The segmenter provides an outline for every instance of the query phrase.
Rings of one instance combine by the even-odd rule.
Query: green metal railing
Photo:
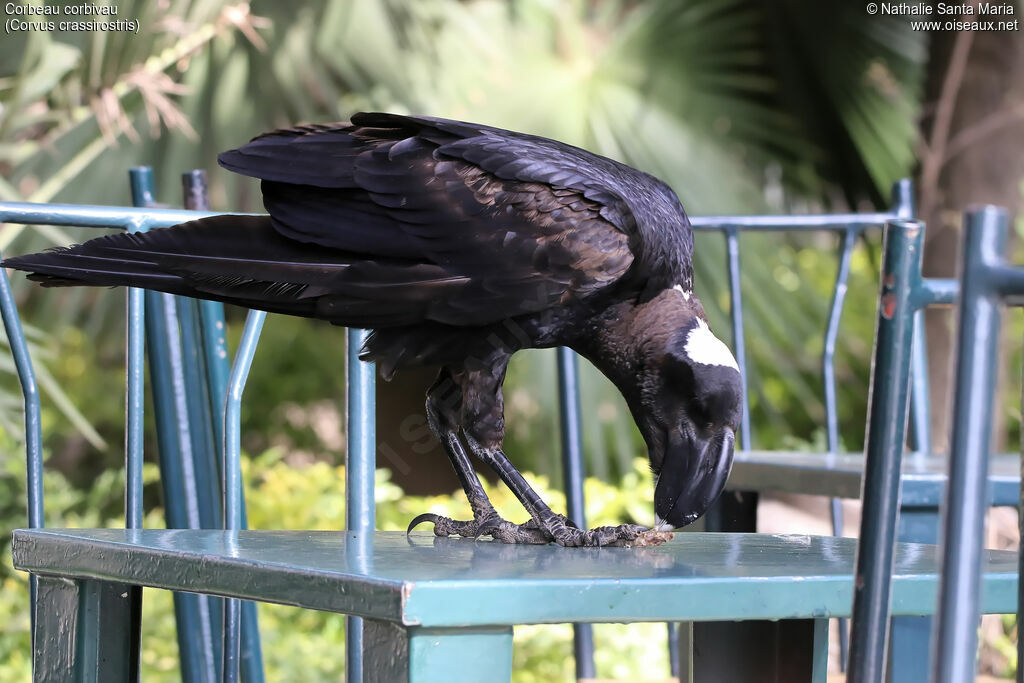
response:
[[[965,215],[961,259],[961,294],[958,321],[958,345],[949,470],[942,525],[942,572],[932,656],[932,680],[943,683],[973,680],[976,671],[981,561],[987,493],[986,488],[994,400],[1002,304],[1020,305],[1024,292],[1024,267],[1008,265],[1005,257],[1009,219],[1005,209],[992,206],[970,208]],[[1018,582],[1018,625],[1024,604],[1024,592]],[[1018,662],[1024,662],[1024,639],[1017,638]],[[1024,678],[1022,667],[1018,663],[1017,680]],[[1024,508],[1024,487],[1020,495]]]
[[[225,402],[228,363],[222,304],[128,289],[126,381],[125,516],[127,528],[142,528],[143,405],[146,346],[148,351],[167,522],[171,528],[220,528],[224,519],[220,498],[222,469],[219,444],[224,444],[224,409],[234,413],[237,424],[238,397]],[[130,173],[133,202],[141,208],[0,203],[0,222],[122,229],[140,231],[169,226],[215,213],[151,208],[155,201],[152,189],[152,172],[147,168],[135,168]],[[232,668],[223,669],[220,630],[222,608],[218,599],[190,594],[174,595],[183,681],[215,680]],[[29,527],[39,528],[43,526],[42,451],[39,425],[40,403],[31,363],[6,273],[0,273],[0,307],[25,398],[26,416]],[[243,678],[252,683],[264,680],[254,605],[246,602],[241,611],[242,628],[234,631],[244,643]],[[205,202],[201,173],[185,174],[186,203]],[[244,504],[239,486],[230,479],[227,493],[233,496],[232,508],[244,527]],[[252,361],[243,352],[236,359],[236,365]],[[140,595],[132,595],[135,610],[141,606]],[[133,626],[137,655],[138,617]]]

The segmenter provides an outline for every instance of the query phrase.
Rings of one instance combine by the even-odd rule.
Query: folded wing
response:
[[[640,237],[632,210],[616,186],[625,167],[553,141],[458,122],[383,114],[360,114],[349,124],[306,126],[269,133],[219,157],[226,169],[261,179],[267,217],[218,216],[146,233],[111,235],[75,247],[6,260],[3,265],[30,271],[49,284],[134,285],[369,328],[403,326],[427,321],[457,326],[481,326],[589,296],[625,277],[633,262]]]

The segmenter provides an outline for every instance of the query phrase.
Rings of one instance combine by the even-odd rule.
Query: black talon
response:
[[[436,526],[439,520],[443,519],[442,517],[433,513],[422,513],[412,520],[407,529],[407,535],[418,525],[425,522],[431,522]]]

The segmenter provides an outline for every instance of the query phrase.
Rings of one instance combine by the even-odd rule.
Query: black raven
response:
[[[438,365],[441,372],[426,396],[427,421],[449,455],[473,510],[473,520],[458,521],[430,514],[418,516],[409,527],[430,520],[437,535],[489,536],[502,541],[588,546],[642,542],[647,530],[634,524],[583,530],[546,505],[502,452],[504,429],[502,386],[510,356],[520,349],[567,345],[591,361],[621,390],[646,442],[655,481],[656,533],[688,524],[698,518],[721,493],[730,470],[741,405],[741,377],[731,352],[710,332],[701,303],[692,290],[693,232],[675,193],[660,180],[622,164],[552,140],[481,125],[429,117],[360,112],[348,123],[303,126],[270,132],[218,157],[222,167],[260,180],[267,216],[216,216],[146,233],[108,235],[77,246],[4,260],[3,266],[28,271],[45,285],[130,285],[373,330],[361,353],[387,377],[404,365]],[[517,526],[500,518],[486,496],[463,445],[508,484],[533,519]]]

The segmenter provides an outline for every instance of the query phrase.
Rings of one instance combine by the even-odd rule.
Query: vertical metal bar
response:
[[[976,667],[981,562],[985,514],[988,506],[987,481],[992,407],[995,388],[1001,301],[987,269],[1001,262],[1006,241],[1008,218],[1004,209],[987,206],[969,211],[965,216],[961,276],[961,294],[958,321],[958,345],[949,473],[942,513],[942,559],[938,609],[932,655],[933,680],[939,683],[953,683],[975,679]]]
[[[223,419],[223,402],[225,398],[229,372],[228,352],[223,303],[201,299],[198,304],[202,345],[208,389],[210,394],[211,414],[215,443],[224,444]],[[182,180],[185,208],[191,210],[209,210],[208,189],[206,172],[202,170],[193,170],[182,174]]]
[[[374,365],[359,360],[358,353],[367,336],[365,330],[349,329],[347,336],[347,412],[348,442],[346,472],[346,528],[353,533],[371,533],[375,526],[375,510],[374,487],[375,465],[375,396]]]
[[[195,475],[200,528],[221,528],[223,524],[222,513],[222,448],[224,443],[223,412],[229,368],[223,316],[223,304],[177,296],[176,303],[181,332],[181,344],[185,358],[185,383],[188,393],[188,418],[192,440],[192,469]],[[262,682],[262,658],[260,654],[255,609],[253,603],[243,603],[242,646],[242,676],[245,681]],[[223,637],[218,631],[223,622],[223,600],[209,596],[199,596],[204,634],[209,641],[213,662],[223,662]],[[209,210],[209,204],[206,174],[202,169],[182,173],[183,205],[188,210]],[[216,347],[220,341],[219,354],[211,353],[211,346]],[[219,313],[219,320],[209,319],[209,315]],[[253,656],[254,645],[258,656]]]
[[[180,331],[181,326],[178,314],[176,299],[174,295],[164,293],[160,295],[157,309],[162,315],[164,322],[163,330],[166,338],[168,353],[166,371],[169,379],[170,397],[173,402],[174,427],[178,435],[177,446],[184,497],[178,504],[184,506],[187,522],[187,528],[200,528],[200,523],[198,487],[194,466],[195,462],[192,434],[192,426],[189,419],[188,399],[189,395],[185,379],[185,360]]]
[[[140,207],[148,207],[156,204],[156,199],[154,194],[153,169],[147,166],[138,166],[130,168],[129,173],[130,188],[133,206]]]
[[[192,400],[191,404],[201,403],[203,410],[196,417],[204,427],[203,448],[194,451],[198,458],[196,468],[201,471],[200,481],[204,485],[206,505],[203,511],[203,528],[220,528],[223,523],[219,501],[223,498],[220,483],[223,477],[221,449],[224,443],[224,411],[229,371],[228,353],[223,303],[213,301],[179,299],[187,304],[179,309],[183,322],[198,315],[198,320],[182,324],[183,336],[194,335],[198,340],[182,339],[186,347],[193,349],[198,360],[200,377],[192,382],[204,392],[203,401]],[[241,679],[247,683],[262,683],[264,676],[256,604],[245,600],[241,606]],[[197,169],[182,174],[182,182],[185,208],[191,210],[209,210],[207,178],[205,170]],[[208,598],[211,610],[210,623],[221,623],[223,605],[218,599]],[[247,528],[244,493],[243,489],[241,527]],[[214,653],[219,661],[222,657],[221,653]]]
[[[128,288],[126,295],[126,386],[125,467],[125,528],[142,529],[143,523],[144,397],[145,333],[145,291],[138,288]],[[142,590],[140,586],[128,586],[128,637],[129,677],[137,681],[140,675],[141,652]],[[134,206],[146,206],[153,203],[153,172],[149,167],[134,167],[129,172],[130,189]],[[134,232],[144,228],[133,226],[128,230]]]
[[[836,278],[825,335],[822,360],[826,415],[826,431],[828,453],[835,454],[840,452],[837,395],[834,357],[843,308],[848,287],[847,283],[849,275],[853,250],[856,244],[857,230],[848,228],[844,233],[840,251]],[[833,534],[841,535],[840,531]]]
[[[187,297],[178,296],[174,300],[180,333],[182,384],[184,390],[183,417],[188,426],[187,436],[190,440],[191,468],[196,498],[195,505],[198,514],[199,528],[220,528],[221,495],[218,477],[219,469],[216,455],[218,450],[214,441],[213,411],[209,389],[205,381],[207,376],[198,319],[198,301]]]
[[[224,396],[213,392],[208,379],[211,375],[206,350],[206,341],[200,321],[200,301],[185,297],[177,297],[176,303],[181,332],[181,343],[186,359],[184,377],[188,398],[188,416],[192,441],[193,467],[196,474],[201,528],[219,528],[221,524],[220,513],[221,495],[217,444],[223,444],[223,431],[215,426],[221,422]],[[194,170],[182,174],[183,205],[189,210],[209,210],[206,176],[203,170]]]
[[[144,430],[144,371],[145,349],[145,312],[144,291],[138,288],[127,288],[126,379],[126,445],[125,458],[126,480],[125,506],[126,528],[142,528],[142,475]],[[153,203],[153,172],[149,167],[137,167],[130,170],[129,177],[132,198],[134,206],[146,206]],[[128,230],[133,233],[139,230],[139,226],[134,226]]]
[[[174,427],[178,434],[177,451],[183,495],[177,504],[183,508],[187,522],[186,528],[195,529],[202,528],[204,519],[201,490],[203,482],[197,467],[202,457],[196,450],[201,447],[201,426],[194,412],[195,401],[190,399],[197,388],[189,380],[191,359],[186,356],[190,349],[181,336],[188,322],[182,321],[178,314],[180,297],[160,293],[156,310],[162,313],[168,353],[165,369],[169,378],[170,398],[173,402]],[[215,669],[222,660],[220,654],[221,640],[215,636],[215,614],[222,605],[212,596],[198,595],[187,598],[195,601],[198,614],[198,635],[201,645],[200,654],[208,670]]]
[[[166,521],[169,528],[195,528],[198,521],[185,504],[189,499],[184,472],[185,461],[182,455],[181,431],[175,406],[176,392],[173,369],[174,347],[172,343],[177,341],[177,324],[172,305],[169,318],[164,294],[145,290],[143,305],[154,413],[156,423],[162,486],[164,493]],[[213,650],[211,625],[208,620],[208,597],[175,592],[174,599],[182,680],[190,683],[215,680],[217,663]],[[137,206],[152,206],[156,201],[153,190],[153,173],[149,167],[135,167],[129,172],[133,204]]]
[[[219,409],[225,398],[229,373],[228,350],[226,338],[226,328],[223,303],[213,301],[201,300],[199,304],[200,320],[204,350],[206,360],[207,380],[211,397],[211,402],[216,409],[212,411],[215,440],[216,444],[222,444],[224,435],[223,412]]]
[[[927,350],[927,342],[925,334],[925,310],[917,310],[914,315],[914,326],[911,363],[910,435],[914,452],[925,455],[931,454],[930,418],[931,414]]]
[[[667,622],[667,628],[670,677],[682,682],[681,674],[680,649],[680,626],[678,622]]]
[[[752,450],[753,444],[747,387],[747,369],[743,317],[743,308],[741,291],[740,262],[738,231],[734,226],[725,229],[730,292],[730,312],[732,324],[734,354],[741,373],[744,390],[742,396],[742,415],[740,427],[740,450]]]
[[[839,439],[838,408],[834,356],[845,298],[848,290],[848,280],[853,252],[858,234],[856,229],[848,227],[844,232],[839,252],[837,272],[825,335],[822,359],[826,414],[826,426],[827,446],[829,454],[837,454],[840,448]],[[833,536],[843,536],[843,516],[842,503],[839,498],[831,498],[830,507]],[[844,672],[848,653],[847,619],[838,618],[840,655],[840,669]]]
[[[912,336],[912,295],[916,283],[913,277],[923,242],[923,224],[897,218],[886,223],[871,387],[865,470],[862,487],[863,512],[857,557],[848,670],[848,680],[852,683],[873,683],[883,680],[888,636],[892,563],[899,499],[900,474],[908,405],[908,378]]]
[[[24,402],[25,421],[27,522],[30,528],[44,528],[43,470],[43,462],[41,428],[41,405],[38,386],[31,359],[14,298],[5,270],[0,269],[0,311],[9,345],[13,355]],[[35,574],[29,576],[30,602],[30,625],[34,639],[36,615],[38,580]]]
[[[347,398],[346,415],[347,419],[346,486],[346,522],[347,536],[363,540],[362,553],[370,552],[369,542],[375,527],[375,505],[374,488],[376,439],[375,434],[375,397],[374,364],[360,361],[357,355],[368,334],[365,330],[349,329],[347,333]],[[362,618],[346,617],[346,680],[350,683],[360,683],[363,679],[363,627]]]
[[[559,384],[560,429],[564,486],[568,516],[581,528],[587,528],[585,511],[582,430],[579,389],[578,360],[573,350],[560,346],[557,350],[557,361]],[[590,624],[573,624],[576,679],[592,679],[596,677],[592,628]]]
[[[930,383],[928,370],[924,312],[920,310],[915,313],[911,362],[910,429],[911,442],[916,453],[931,454],[930,425],[931,412],[930,399]],[[894,183],[892,190],[892,211],[900,218],[910,219],[914,217],[915,210],[912,182],[906,178]],[[916,267],[920,278],[921,263],[919,258]]]
[[[43,459],[41,429],[41,405],[39,391],[31,359],[11,288],[5,271],[0,270],[0,308],[7,337],[15,362],[24,401],[27,462],[27,520],[30,528],[44,528],[43,474]]]
[[[224,422],[225,434],[223,470],[224,474],[224,520],[226,531],[241,530],[242,516],[241,447],[240,421],[242,395],[266,315],[264,311],[250,311],[248,315],[230,375],[224,410]],[[235,683],[239,678],[241,603],[236,599],[225,600],[224,613],[223,678],[224,683]]]
[[[1021,430],[1020,439],[1020,447],[1021,457],[1019,463],[1020,482],[1018,512],[1018,530],[1020,539],[1024,539],[1024,430]],[[1024,616],[1024,551],[1018,550],[1018,587],[1016,623],[1020,626],[1022,616]],[[1018,625],[1017,649],[1018,661],[1015,679],[1016,683],[1024,683],[1024,644],[1024,640],[1021,636],[1021,629]],[[1022,384],[1021,405],[1024,410],[1024,370],[1022,370]]]
[[[904,178],[894,183],[892,190],[892,210],[898,219],[914,219],[915,207],[913,195],[913,182],[908,178]]]
[[[142,493],[143,487],[142,470],[144,439],[144,379],[145,333],[144,321],[145,315],[144,290],[137,288],[127,288],[126,385],[126,433],[125,437],[126,479],[125,510],[126,528],[141,529],[143,525],[143,508]]]

